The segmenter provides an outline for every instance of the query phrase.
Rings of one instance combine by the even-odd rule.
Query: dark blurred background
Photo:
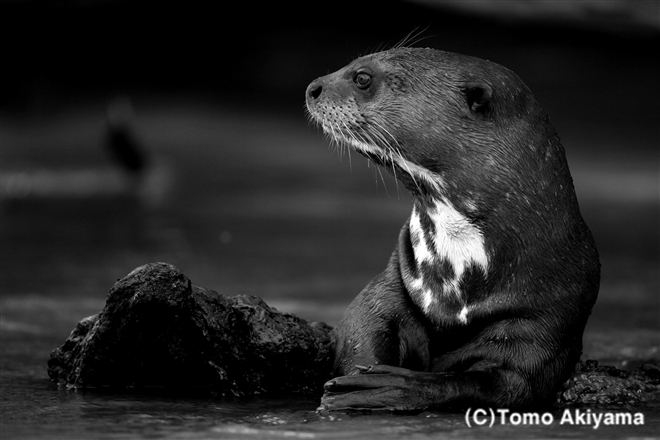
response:
[[[180,267],[195,283],[229,294],[257,294],[278,308],[335,324],[348,303],[385,265],[411,204],[403,187],[355,154],[340,160],[317,128],[306,121],[303,92],[311,80],[340,68],[358,56],[395,45],[411,33],[414,46],[427,46],[489,59],[513,70],[530,86],[556,126],[566,148],[582,210],[597,239],[603,263],[601,294],[586,336],[587,354],[613,358],[657,358],[660,343],[659,124],[659,3],[655,1],[307,2],[81,1],[5,1],[0,3],[1,209],[0,290],[3,351],[17,353],[25,346],[38,346],[40,356],[62,341],[80,318],[100,310],[110,285],[135,267],[151,261],[167,261]]]

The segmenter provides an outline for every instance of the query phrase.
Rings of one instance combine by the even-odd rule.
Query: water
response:
[[[13,400],[23,402],[23,408],[11,408],[3,414],[3,438],[106,438],[110,439],[133,438],[189,438],[193,439],[214,438],[297,438],[306,439],[371,438],[388,439],[409,438],[418,439],[441,438],[618,438],[632,434],[640,437],[657,435],[660,422],[658,406],[631,410],[633,414],[639,412],[644,414],[644,426],[601,426],[596,429],[594,421],[576,427],[560,410],[545,414],[548,425],[540,424],[524,425],[514,417],[505,418],[504,425],[499,417],[492,428],[487,426],[471,428],[467,426],[464,414],[433,412],[429,411],[414,415],[343,413],[331,415],[319,415],[313,411],[317,400],[301,398],[245,398],[240,400],[189,396],[132,393],[128,394],[58,389],[39,380],[19,381],[13,389],[20,389],[29,395],[10,395]],[[612,409],[608,412],[621,413],[622,409]],[[609,411],[601,409],[595,412],[602,414]]]

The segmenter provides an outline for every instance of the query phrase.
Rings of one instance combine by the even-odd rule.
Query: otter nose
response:
[[[315,101],[321,95],[323,88],[323,83],[320,79],[316,79],[318,80],[313,81],[308,87],[306,92],[307,100],[310,101]]]

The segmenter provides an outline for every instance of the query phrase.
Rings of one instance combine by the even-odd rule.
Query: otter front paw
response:
[[[424,378],[428,373],[418,373],[406,369],[384,365],[375,365],[367,367],[356,366],[361,373],[356,375],[338,377],[329,381],[324,385],[325,391],[318,411],[351,410],[375,410],[408,411],[424,410],[429,406],[419,380]]]

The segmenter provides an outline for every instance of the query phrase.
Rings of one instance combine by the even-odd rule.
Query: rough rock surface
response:
[[[308,322],[293,315],[279,312],[254,296],[225,296],[195,285],[175,267],[164,263],[153,263],[137,268],[111,288],[104,309],[98,314],[84,319],[78,324],[64,344],[52,352],[48,365],[48,373],[52,380],[72,386],[85,387],[136,387],[159,386],[208,388],[220,394],[287,393],[320,393],[324,382],[329,379],[332,367],[332,349],[331,328],[323,323]]]
[[[575,373],[562,387],[557,399],[557,406],[585,405],[590,406],[631,406],[652,401],[656,402],[660,401],[660,365],[656,363],[646,363],[642,365],[635,371],[620,370],[612,366],[599,366],[597,361],[593,360],[578,363]]]
[[[255,296],[225,296],[195,285],[175,267],[164,263],[153,263],[137,268],[111,288],[104,309],[98,314],[81,320],[63,345],[52,352],[48,365],[50,378],[61,384],[80,387],[136,387],[161,386],[208,389],[222,395],[238,395],[260,393],[300,393],[321,394],[324,381],[331,379],[333,345],[330,325],[306,321],[290,314],[278,312]],[[562,407],[577,405],[598,406],[631,405],[660,400],[660,366],[656,363],[647,363],[634,372],[620,370],[611,366],[599,366],[597,360],[578,363],[575,374],[562,386],[555,405]]]

